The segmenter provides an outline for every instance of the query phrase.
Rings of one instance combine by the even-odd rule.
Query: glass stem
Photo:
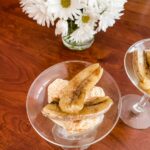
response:
[[[137,103],[133,105],[133,107],[132,111],[134,114],[138,114],[144,112],[146,104],[148,103],[149,97],[150,96],[145,95],[143,96],[142,96],[141,100]]]

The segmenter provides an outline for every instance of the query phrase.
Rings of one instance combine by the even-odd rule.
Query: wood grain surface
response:
[[[94,62],[100,62],[103,67],[111,73],[116,80],[120,87],[123,96],[124,95],[130,93],[139,93],[129,80],[124,70],[123,61],[124,55],[129,46],[135,42],[144,38],[150,38],[150,0],[129,0],[125,7],[125,15],[116,23],[114,27],[108,29],[106,33],[99,33],[96,37],[95,42],[91,48],[82,52],[75,52],[69,50],[63,46],[60,37],[55,37],[53,28],[49,28],[39,26],[31,19],[30,19],[24,14],[19,6],[19,1],[15,0],[0,0],[0,150],[60,150],[62,149],[46,142],[34,131],[29,122],[26,113],[26,109],[25,105],[26,101],[26,96],[29,88],[34,79],[45,69],[54,64],[62,61],[74,59],[83,60]],[[150,150],[150,129],[142,130],[136,130],[128,127],[120,121],[119,122],[113,131],[105,139],[89,148],[89,150]]]

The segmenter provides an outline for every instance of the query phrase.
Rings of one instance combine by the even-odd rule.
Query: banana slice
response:
[[[139,87],[141,88],[149,94],[150,94],[150,51],[148,50],[144,51],[134,51],[133,56],[133,63],[134,69],[139,79]]]
[[[86,106],[80,111],[80,115],[84,115],[97,114],[97,113],[99,114],[103,114],[107,112],[109,110],[113,103],[113,100],[107,96],[103,97],[99,97],[92,101],[84,105]]]
[[[103,97],[96,98],[95,100],[94,100],[85,104],[84,108],[79,112],[75,114],[70,114],[62,111],[59,106],[58,103],[54,103],[48,104],[42,109],[42,114],[50,119],[64,119],[62,120],[67,119],[65,120],[72,119],[70,120],[75,119],[73,120],[84,119],[89,118],[89,115],[93,115],[91,116],[92,118],[94,114],[97,115],[95,114],[101,115],[105,113],[109,110],[113,103],[112,99],[107,96]]]
[[[150,80],[146,78],[145,79],[139,82],[139,86],[149,94],[150,94]]]
[[[60,97],[59,106],[63,112],[69,113],[72,114],[77,113],[84,108],[84,103],[86,96],[89,92],[99,80],[101,78],[103,71],[99,64],[94,64],[92,65],[91,65],[80,72],[71,80],[70,81],[68,85],[63,89],[62,94]]]
[[[147,64],[149,68],[150,71],[150,50],[146,50],[145,52],[146,56]]]
[[[102,96],[104,97],[94,97],[90,99],[90,101],[85,102],[85,106],[90,106],[98,104],[103,102],[107,100],[107,99],[111,99],[107,96]],[[113,102],[112,101],[112,103],[113,103]]]
[[[136,73],[139,79],[142,80],[144,79],[146,74],[145,69],[145,62],[144,55],[143,51],[139,51],[137,50],[133,52],[133,66]]]

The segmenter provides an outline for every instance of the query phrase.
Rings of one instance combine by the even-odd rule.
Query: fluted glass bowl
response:
[[[47,89],[48,85],[56,79],[59,78],[65,79],[69,80],[80,71],[86,67],[91,64],[91,63],[83,61],[74,60],[72,61],[68,61],[59,63],[50,67],[41,73],[35,80],[32,84],[29,90],[27,97],[26,105],[27,113],[29,120],[32,126],[39,135],[47,141],[56,145],[60,146],[64,148],[80,148],[84,149],[93,144],[101,140],[109,134],[115,126],[119,118],[119,117],[121,110],[120,91],[117,84],[113,78],[105,69],[102,77],[97,85],[97,86],[101,86],[104,90],[106,95],[107,95],[112,98],[114,103],[110,109],[105,115],[103,122],[91,133],[82,135],[82,141],[80,137],[79,139],[75,138],[68,139],[64,137],[63,136],[63,129],[58,126],[53,122],[47,118],[42,115],[41,111],[44,106],[48,103],[47,96]]]

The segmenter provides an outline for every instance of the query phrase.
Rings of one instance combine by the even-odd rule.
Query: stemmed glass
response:
[[[72,61],[68,61],[59,63],[49,68],[40,74],[30,87],[27,97],[26,107],[29,120],[32,126],[39,135],[47,141],[61,147],[66,150],[67,149],[78,149],[82,150],[88,148],[90,145],[95,143],[101,140],[109,134],[115,126],[120,116],[121,110],[121,102],[120,91],[117,84],[116,83],[112,76],[106,71],[104,71],[103,75],[100,81],[97,85],[97,86],[101,86],[104,90],[106,94],[112,98],[114,103],[113,104],[109,111],[106,113],[103,121],[98,127],[93,130],[77,136],[68,136],[63,128],[57,125],[52,121],[43,116],[41,112],[42,108],[48,103],[47,96],[47,88],[49,84],[53,81],[58,78],[66,79],[70,80],[73,76],[86,67],[91,64],[91,63],[83,61],[73,60]],[[86,117],[94,117],[90,115]],[[65,120],[60,120],[60,121],[64,121]]]
[[[124,64],[126,72],[129,78],[135,87],[144,94],[142,97],[138,95],[132,94],[126,95],[122,97],[122,111],[121,116],[120,116],[122,121],[129,126],[138,129],[145,129],[149,127],[150,127],[150,101],[149,103],[150,95],[143,90],[143,89],[138,86],[139,80],[135,72],[133,61],[133,55],[134,51],[141,51],[150,49],[150,39],[146,39],[139,41],[132,45],[127,51],[124,58]]]

